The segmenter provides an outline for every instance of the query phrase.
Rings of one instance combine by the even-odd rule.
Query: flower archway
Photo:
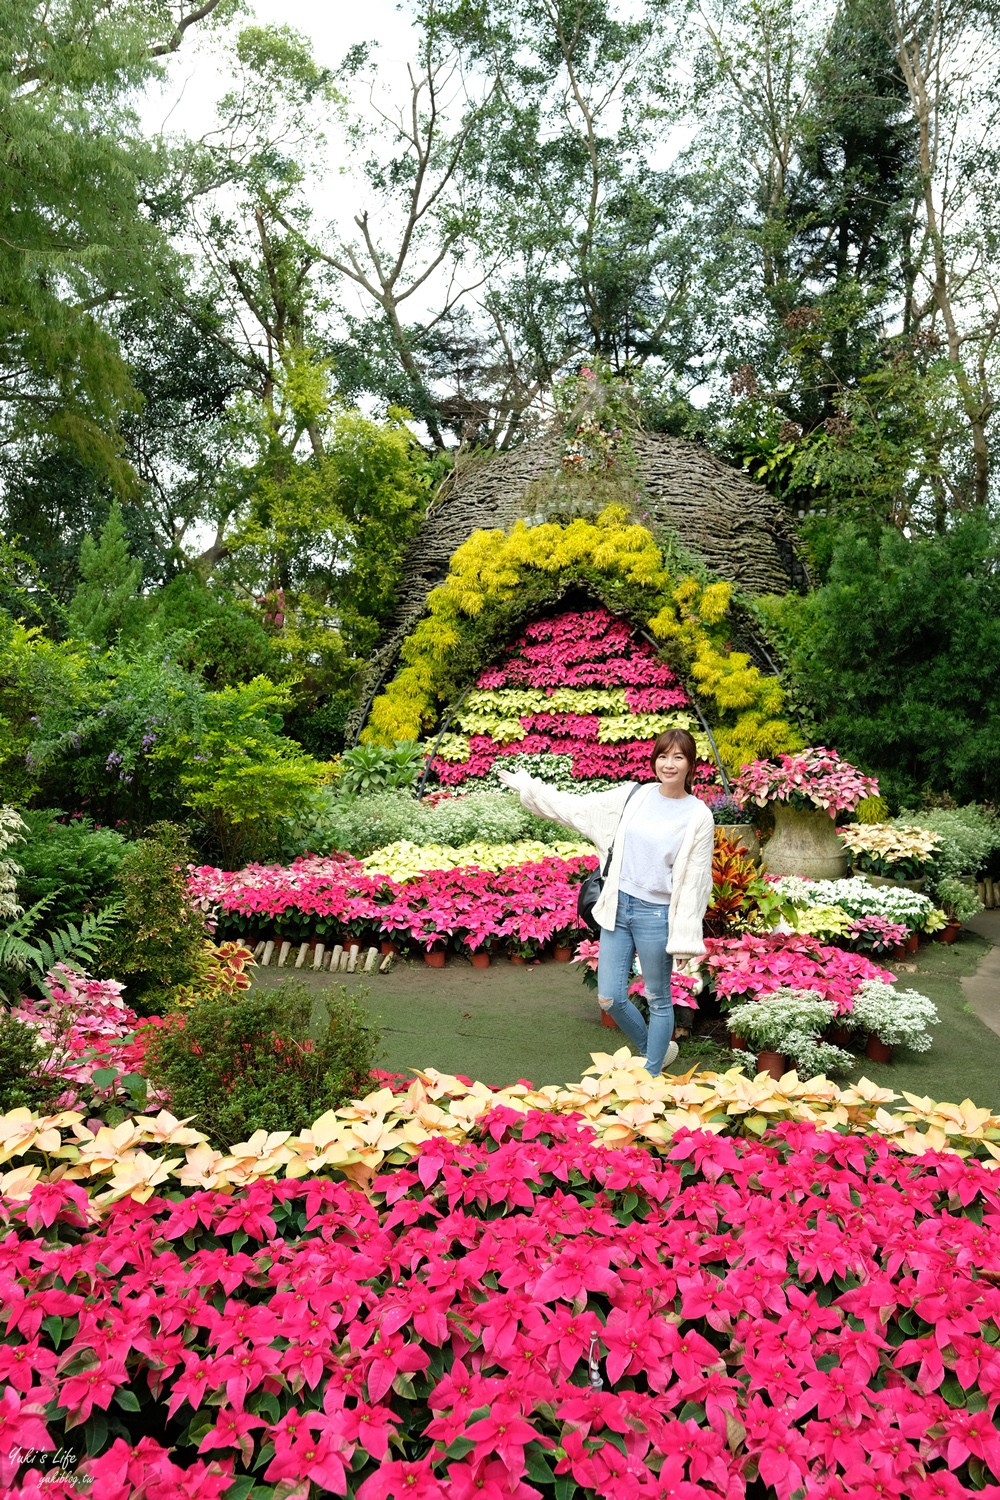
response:
[[[428,596],[428,609],[402,647],[402,665],[384,692],[374,699],[362,738],[372,744],[418,739],[437,728],[442,712],[472,686],[478,675],[493,667],[524,625],[545,612],[569,589],[583,589],[638,632],[647,632],[660,648],[660,661],[692,698],[700,701],[727,771],[735,771],[748,760],[801,747],[799,730],[784,716],[785,695],[779,678],[763,675],[746,653],[731,648],[733,586],[689,573],[671,572],[653,535],[620,505],[610,505],[595,518],[530,525],[520,520],[508,531],[477,531],[455,551],[446,580]],[[622,712],[642,716],[644,708],[625,701]],[[622,691],[630,683],[604,683],[607,691]],[[544,705],[524,704],[528,713]]]

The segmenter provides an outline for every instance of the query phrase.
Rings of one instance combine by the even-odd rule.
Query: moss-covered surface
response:
[[[384,1029],[381,1066],[393,1072],[428,1066],[498,1085],[525,1078],[537,1085],[574,1081],[589,1063],[591,1052],[613,1050],[623,1038],[602,1027],[595,992],[584,987],[577,966],[545,962],[521,968],[499,959],[488,971],[473,970],[463,959],[452,959],[443,970],[433,970],[418,961],[399,962],[389,975],[331,977],[298,972],[320,1000],[332,987],[367,988],[370,1009]],[[973,972],[990,945],[983,939],[965,931],[954,946],[926,943],[913,958],[894,967],[900,983],[929,995],[938,1006],[942,1024],[934,1029],[934,1046],[925,1054],[900,1051],[891,1065],[878,1065],[861,1058],[853,1077],[866,1076],[886,1087],[955,1102],[970,1098],[976,1103],[1000,1111],[1000,1038],[967,1009],[960,980]],[[730,1066],[731,1056],[697,1031],[670,1071]],[[287,971],[257,971],[256,983],[277,984]]]

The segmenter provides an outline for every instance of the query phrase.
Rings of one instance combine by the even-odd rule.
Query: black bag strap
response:
[[[604,868],[602,874],[602,878],[606,878],[608,874],[616,840],[626,808],[634,795],[641,787],[642,783],[634,783],[622,808],[619,818],[614,837],[608,851]]]

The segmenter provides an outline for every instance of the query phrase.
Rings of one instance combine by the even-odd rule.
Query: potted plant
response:
[[[523,966],[537,959],[541,952],[541,944],[539,940],[531,938],[509,940],[507,944],[507,952],[511,963],[519,966]]]
[[[834,1006],[815,990],[778,989],[763,999],[736,1006],[727,1015],[732,1033],[745,1040],[747,1053],[755,1057],[757,1070],[779,1079],[790,1061],[804,1076],[848,1070],[853,1064],[852,1054],[821,1040],[821,1034],[834,1017]]]
[[[717,830],[730,842],[740,846],[756,865],[760,859],[760,844],[756,828],[747,816],[744,808],[731,796],[724,795],[705,799],[710,810]]]
[[[940,839],[931,831],[914,825],[886,824],[860,824],[838,829],[838,835],[844,845],[852,853],[854,872],[863,874],[870,883],[903,885],[914,891],[921,891],[940,847]]]
[[[568,963],[572,960],[574,936],[578,930],[577,928],[561,927],[554,932],[552,937],[553,949],[553,956],[556,962]]]
[[[774,875],[799,875],[816,879],[837,879],[847,874],[848,856],[836,835],[834,821],[839,812],[853,812],[863,799],[878,795],[878,783],[824,747],[812,747],[792,755],[783,754],[774,761],[759,760],[743,767],[733,786],[734,797],[742,807],[751,803],[774,810],[775,831],[764,847],[763,869]]]
[[[859,986],[854,998],[853,1019],[856,1029],[868,1032],[867,1057],[874,1062],[890,1062],[895,1046],[904,1046],[916,1051],[927,1051],[932,1043],[927,1027],[940,1021],[936,1008],[929,998],[913,990],[900,991],[879,980],[866,980]]]
[[[939,940],[949,944],[953,943],[961,926],[983,909],[974,884],[954,877],[945,877],[938,882],[936,894],[947,919],[946,923],[937,933]]]

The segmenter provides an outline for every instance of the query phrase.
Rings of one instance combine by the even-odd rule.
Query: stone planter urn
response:
[[[840,879],[846,876],[849,864],[848,853],[836,834],[834,820],[822,809],[798,809],[776,801],[773,806],[775,824],[774,833],[763,848],[762,862],[765,872],[779,876],[792,875],[815,879]]]
[[[916,893],[923,893],[925,886],[925,877],[908,880],[891,878],[859,870],[854,872],[873,886],[889,886],[906,888]]]

